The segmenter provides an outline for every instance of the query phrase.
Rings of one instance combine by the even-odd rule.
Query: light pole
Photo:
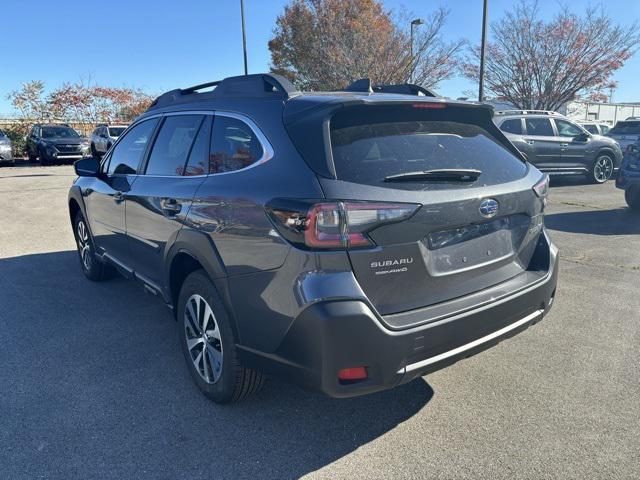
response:
[[[244,4],[244,0],[240,0],[241,13],[242,31],[243,50],[244,62],[244,75],[248,75],[247,59],[246,40],[245,27]]]
[[[410,83],[413,82],[413,75],[415,66],[413,48],[414,50],[414,27],[424,24],[424,19],[418,18],[411,21],[410,26],[410,53],[411,61],[410,80],[409,78]]]
[[[481,49],[480,66],[479,79],[479,102],[483,102],[484,98],[484,82],[485,66],[486,44],[487,23],[488,5],[488,0],[484,0],[483,5],[483,15],[482,28]]]

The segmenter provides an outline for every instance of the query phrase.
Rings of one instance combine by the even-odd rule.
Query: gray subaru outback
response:
[[[103,280],[114,270],[139,283],[148,292],[156,295],[174,312],[187,369],[202,392],[216,402],[236,401],[259,389],[265,374],[278,375],[336,397],[349,397],[391,388],[481,351],[541,320],[553,305],[558,271],[557,252],[543,224],[549,178],[528,162],[494,124],[490,107],[423,96],[399,94],[361,82],[346,92],[304,93],[276,74],[235,77],[164,94],[122,134],[100,163],[94,157],[74,163],[78,176],[69,192],[69,210],[82,270],[89,280]]]
[[[620,147],[616,141],[610,138],[590,133],[580,125],[555,112],[531,110],[496,111],[494,118],[497,125],[530,162],[543,172],[553,175],[584,175],[593,183],[603,183],[610,179],[619,168],[623,155]]]

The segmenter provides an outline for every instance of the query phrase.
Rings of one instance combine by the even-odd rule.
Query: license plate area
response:
[[[530,220],[526,215],[514,215],[493,220],[430,233],[426,239],[428,251],[427,258],[427,267],[430,273],[435,276],[454,273],[505,260],[515,254],[529,226]]]

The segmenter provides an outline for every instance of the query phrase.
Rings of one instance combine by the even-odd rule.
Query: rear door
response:
[[[151,119],[139,123],[131,129],[127,133],[116,146],[108,158],[103,161],[104,175],[95,182],[95,187],[85,197],[89,224],[99,253],[104,253],[130,271],[132,261],[126,235],[125,209],[126,205],[125,200],[137,178],[137,170],[146,150],[153,132],[157,123],[157,119]]]
[[[208,154],[212,116],[201,114],[170,114],[163,119],[147,159],[135,183],[127,195],[126,217],[127,229],[136,275],[152,286],[158,288],[163,282],[165,254],[174,241],[185,220],[195,193],[204,178],[205,171],[195,166],[205,164]]]
[[[354,221],[375,222],[385,210],[375,210],[380,203],[419,205],[418,210],[408,219],[374,228],[366,234],[375,242],[376,248],[349,249],[349,255],[355,275],[367,296],[382,315],[391,314],[440,303],[494,286],[526,271],[539,237],[542,204],[531,188],[542,174],[522,161],[492,121],[489,112],[479,108],[450,106],[429,110],[409,105],[388,107],[361,106],[344,109],[332,116],[330,132],[331,150],[336,179],[319,177],[327,199],[371,201],[370,211],[363,212]],[[475,169],[481,172],[477,178],[400,178],[402,173],[432,171],[438,169]]]
[[[531,147],[533,155],[529,160],[537,167],[543,170],[548,170],[552,171],[560,167],[561,159],[562,155],[561,151],[564,140],[556,136],[553,126],[550,119],[546,117],[525,117],[525,124],[526,132],[524,139]]]

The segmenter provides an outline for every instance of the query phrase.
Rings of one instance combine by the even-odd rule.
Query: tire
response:
[[[610,153],[600,153],[593,164],[589,173],[589,179],[591,183],[598,184],[602,184],[613,177],[615,163]]]
[[[26,153],[27,153],[28,160],[31,162],[35,162],[37,159],[38,158],[37,155],[33,155],[27,147]]]
[[[50,162],[45,153],[41,149],[39,153],[40,165],[42,166],[46,166],[50,164]]]
[[[203,270],[197,270],[189,275],[184,281],[179,295],[177,315],[180,343],[189,372],[203,394],[214,402],[222,404],[238,402],[255,393],[261,388],[264,382],[264,377],[262,373],[242,366],[238,358],[235,335],[227,312],[212,282]]]
[[[635,212],[640,212],[640,189],[625,189],[625,200],[630,209]]]
[[[91,153],[94,158],[99,158],[100,156],[100,155],[97,151],[94,144],[95,143],[91,143],[90,147]]]
[[[110,275],[111,271],[110,267],[99,260],[95,254],[95,246],[93,238],[82,213],[77,212],[74,223],[74,236],[76,241],[77,249],[81,267],[84,275],[91,281],[101,281],[107,279]]]

